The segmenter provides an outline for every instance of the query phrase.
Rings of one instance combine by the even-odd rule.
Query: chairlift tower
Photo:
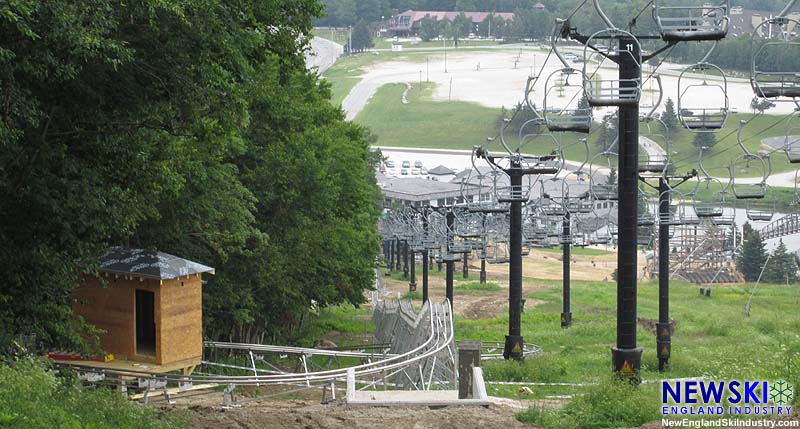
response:
[[[664,371],[668,366],[671,350],[671,337],[672,329],[669,314],[669,285],[670,263],[670,222],[660,221],[658,233],[658,256],[659,304],[659,317],[656,327],[656,351],[659,363],[659,371]],[[657,219],[662,220],[670,217],[671,203],[670,190],[698,175],[696,169],[684,176],[669,174],[670,165],[666,165],[661,172],[647,170],[640,167],[640,180],[647,185],[657,190],[659,194]],[[657,185],[649,183],[651,179],[657,179]],[[677,179],[677,183],[670,182]]]
[[[476,156],[484,159],[508,175],[510,182],[510,194],[502,198],[498,198],[498,202],[509,203],[509,319],[509,332],[505,339],[503,355],[505,359],[523,360],[524,341],[521,332],[522,293],[522,204],[528,202],[528,195],[523,189],[523,176],[530,175],[555,174],[560,169],[548,162],[553,161],[554,156],[532,157],[523,158],[520,154],[507,154],[499,157],[486,152],[481,148],[476,148]],[[508,162],[508,167],[503,167],[498,164],[504,157]],[[531,162],[532,166],[523,166],[523,161]]]
[[[654,17],[661,31],[660,35],[634,35],[626,31],[616,28],[600,8],[598,0],[593,0],[594,7],[608,28],[589,36],[583,35],[570,25],[569,20],[561,21],[560,36],[578,41],[586,46],[585,53],[590,49],[616,64],[618,68],[618,80],[608,82],[607,90],[584,86],[584,92],[592,106],[618,107],[618,217],[617,330],[616,346],[612,348],[612,370],[621,377],[638,380],[643,348],[637,345],[637,259],[639,171],[639,97],[642,81],[642,64],[679,42],[691,40],[719,40],[727,34],[728,10],[727,3],[719,9],[720,16],[699,23],[687,7],[675,7],[667,9],[662,2],[654,2]],[[663,40],[666,45],[645,56],[641,55],[640,40]],[[604,53],[591,43],[599,40],[608,40],[609,50]],[[668,283],[664,283],[664,301],[668,300]],[[664,315],[668,314],[668,306],[664,305]]]

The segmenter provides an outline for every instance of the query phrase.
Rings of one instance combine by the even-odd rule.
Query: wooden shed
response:
[[[99,276],[85,275],[82,284],[73,291],[73,311],[76,316],[81,316],[89,323],[106,332],[100,335],[101,348],[115,356],[115,361],[131,361],[149,363],[165,371],[181,369],[188,373],[202,360],[202,273],[214,273],[213,268],[162,252],[116,247],[99,259]]]

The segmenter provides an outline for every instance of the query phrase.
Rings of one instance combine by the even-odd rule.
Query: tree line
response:
[[[105,0],[35,0],[0,4],[0,266],[5,268],[0,298],[0,351],[20,338],[32,338],[44,345],[80,346],[87,327],[71,317],[70,294],[83,272],[94,272],[93,260],[112,245],[153,248],[213,266],[218,270],[203,288],[205,333],[208,338],[238,341],[285,340],[312,308],[345,302],[358,304],[373,283],[373,269],[379,241],[376,226],[380,197],[373,175],[379,158],[369,152],[370,136],[357,125],[344,121],[343,112],[330,104],[330,87],[305,67],[304,56],[315,17],[323,13],[317,0],[242,1],[204,0],[117,2]]]
[[[787,247],[781,240],[776,248],[770,253],[765,248],[765,244],[758,231],[752,228],[749,223],[745,223],[742,229],[742,243],[736,254],[736,262],[737,270],[750,282],[757,282],[760,278],[762,282],[781,284],[793,284],[798,282],[798,262],[795,256],[787,251]]]

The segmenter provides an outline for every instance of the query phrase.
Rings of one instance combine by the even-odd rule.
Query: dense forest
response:
[[[93,260],[113,245],[158,249],[217,268],[203,288],[205,333],[208,338],[242,341],[285,341],[310,309],[343,302],[361,303],[365,289],[371,288],[378,241],[376,227],[379,193],[374,183],[375,156],[370,155],[366,130],[344,120],[340,109],[329,104],[330,87],[305,68],[304,57],[314,18],[324,12],[317,0],[191,0],[121,2],[112,0],[33,0],[0,3],[0,265],[5,269],[0,298],[0,353],[12,344],[79,347],[82,333],[90,329],[71,317],[70,294],[82,272],[93,272]]]
[[[318,26],[346,26],[353,25],[360,21],[373,22],[388,18],[394,13],[409,10],[506,12],[522,13],[535,10],[534,6],[538,3],[545,5],[546,13],[555,16],[567,16],[578,4],[587,3],[584,7],[591,8],[591,1],[575,0],[321,0],[324,6],[324,16],[316,20]],[[618,11],[630,17],[652,2],[644,0],[602,0],[601,4],[611,17]],[[779,11],[787,4],[788,0],[732,0],[730,5],[765,11]],[[686,5],[718,4],[724,1],[671,0],[663,3]],[[649,17],[649,10],[642,15]],[[575,16],[579,21],[583,16]]]

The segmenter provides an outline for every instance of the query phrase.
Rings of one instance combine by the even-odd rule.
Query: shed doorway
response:
[[[136,289],[135,306],[136,345],[136,354],[141,355],[156,356],[155,303],[155,297],[154,292]]]

